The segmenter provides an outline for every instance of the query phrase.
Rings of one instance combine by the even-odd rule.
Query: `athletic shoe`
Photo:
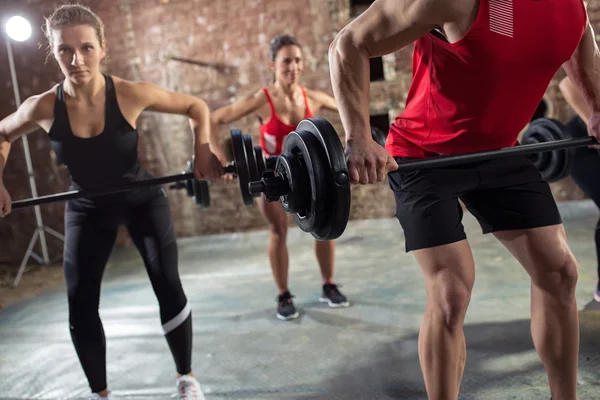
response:
[[[292,300],[293,297],[288,290],[286,293],[280,294],[277,298],[278,303],[276,315],[278,319],[283,320],[289,320],[298,318],[299,314],[296,309]]]
[[[110,393],[105,397],[101,397],[99,394],[95,393],[93,393],[89,399],[90,400],[115,400],[114,397],[112,397]]]
[[[321,302],[328,303],[329,307],[336,308],[344,307],[348,307],[349,303],[347,299],[338,289],[338,285],[334,284],[324,284],[322,294],[319,300]]]
[[[202,391],[201,387],[199,383],[193,376],[187,375],[183,375],[176,380],[177,385],[178,397],[181,400],[206,400]]]

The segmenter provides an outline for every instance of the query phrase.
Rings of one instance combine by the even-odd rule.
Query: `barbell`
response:
[[[162,184],[171,183],[169,190],[185,190],[188,197],[193,197],[195,204],[201,208],[210,208],[210,195],[207,181],[196,180],[193,173],[193,162],[188,160],[186,170],[179,174],[131,182],[118,186],[105,188],[76,190],[21,200],[17,200],[12,203],[13,210],[39,205],[81,198],[90,198],[124,192],[135,188],[157,186]],[[245,205],[249,206],[254,204],[254,198],[260,196],[260,193],[251,193],[249,189],[249,182],[260,180],[262,175],[265,171],[274,169],[276,164],[277,156],[265,157],[260,146],[253,146],[251,136],[236,129],[232,129],[226,144],[233,162],[224,167],[224,172],[233,174],[238,179],[242,199]]]
[[[168,183],[174,183],[168,187],[175,190],[185,189],[188,196],[194,198],[195,204],[202,208],[208,208],[210,204],[208,182],[196,180],[193,173],[193,161],[188,161],[186,170],[178,174],[131,182],[125,184],[107,188],[75,190],[21,200],[17,200],[12,203],[12,209],[19,209],[33,206],[81,198],[91,198],[124,192],[137,188],[156,186]],[[246,205],[252,205],[254,197],[249,191],[248,181],[257,180],[261,177],[256,163],[258,153],[252,147],[252,141],[250,135],[244,135],[238,130],[231,130],[231,151],[233,155],[233,162],[224,167],[224,172],[234,174],[239,180],[243,200]]]
[[[253,195],[263,194],[268,201],[279,201],[287,213],[292,214],[297,224],[303,231],[311,233],[317,240],[333,240],[338,238],[344,231],[348,221],[350,206],[350,182],[343,148],[339,137],[332,125],[324,118],[317,117],[304,120],[287,137],[283,146],[282,154],[277,157],[274,169],[263,172],[260,180],[249,182],[249,192]],[[542,161],[541,153],[551,152],[558,153],[551,156],[560,161],[557,165],[555,177],[563,175],[567,170],[571,149],[598,144],[594,137],[565,138],[564,132],[558,124],[545,121],[540,121],[530,126],[531,133],[524,136],[523,144],[507,148],[456,155],[440,156],[428,159],[400,161],[398,171],[409,171],[449,167],[469,163],[520,155],[528,156],[535,161],[536,157]],[[567,154],[566,161],[563,154]]]
[[[558,181],[567,177],[570,173],[573,159],[576,157],[576,148],[567,148],[565,149],[557,149],[547,152],[539,152],[528,154],[527,158],[531,161],[541,174],[543,179],[550,183]],[[522,144],[544,143],[555,140],[569,139],[579,135],[574,134],[572,124],[573,119],[567,125],[563,125],[560,121],[549,118],[535,118],[528,126],[524,132],[521,141]],[[371,130],[373,139],[382,146],[384,146],[388,134],[373,126]]]
[[[339,136],[331,124],[323,118],[316,117],[304,120],[285,139],[282,155],[265,158],[261,148],[252,144],[251,135],[244,135],[238,130],[231,130],[230,145],[233,162],[224,167],[224,172],[234,174],[238,179],[244,205],[253,205],[255,197],[263,195],[269,201],[279,201],[287,213],[292,214],[298,226],[319,240],[333,240],[342,235],[348,222],[350,207],[350,184],[344,152]],[[542,118],[532,122],[523,136],[523,144],[503,149],[399,162],[399,171],[439,168],[518,155],[526,155],[548,181],[558,180],[568,174],[574,149],[599,143],[592,137],[570,138],[563,126],[556,121]],[[89,190],[73,191],[12,202],[14,209],[84,197],[88,198],[125,191],[135,188],[177,182],[171,189],[185,189],[200,207],[208,207],[210,203],[207,183],[197,181],[192,172],[192,162],[188,161],[188,169],[180,174],[133,182],[118,187]],[[385,134],[380,131],[372,130],[372,137],[380,144],[385,144]],[[551,152],[549,157],[543,153]]]

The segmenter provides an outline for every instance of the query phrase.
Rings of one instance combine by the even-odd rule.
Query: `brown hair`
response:
[[[45,18],[45,23],[43,30],[48,41],[50,55],[52,52],[52,30],[58,29],[64,26],[73,25],[90,25],[95,31],[99,42],[101,45],[105,38],[104,31],[104,25],[101,19],[88,7],[78,4],[64,4],[55,9],[53,13],[47,18]]]
[[[294,45],[301,49],[302,47],[298,41],[295,37],[288,34],[277,35],[271,42],[270,45],[270,61],[274,61],[280,49],[285,46]]]

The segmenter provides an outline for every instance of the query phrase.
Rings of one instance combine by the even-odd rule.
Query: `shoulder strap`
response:
[[[106,99],[106,120],[114,112],[119,110],[114,82],[111,76],[103,74],[105,81],[106,89],[105,87]]]
[[[276,114],[275,107],[271,97],[269,93],[267,88],[263,88],[263,92],[264,92],[267,98],[271,111],[272,116],[273,118]]]
[[[305,88],[302,85],[301,88],[304,100],[305,110],[306,110],[305,115],[312,115],[312,114],[310,110],[307,96]]]
[[[56,89],[56,94],[55,98],[53,116],[54,120],[52,126],[48,135],[53,138],[63,137],[66,131],[71,129],[70,128],[66,106],[64,90],[64,82],[61,82]]]
[[[117,129],[135,130],[126,119],[122,113],[118,102],[115,83],[111,76],[103,74],[105,78],[106,89],[105,114],[105,130],[109,129],[113,130]]]

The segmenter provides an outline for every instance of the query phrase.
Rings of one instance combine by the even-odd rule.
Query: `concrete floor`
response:
[[[185,239],[180,241],[180,272],[194,315],[194,350],[193,367],[209,399],[296,399],[343,400],[426,399],[417,353],[417,337],[425,302],[421,273],[412,255],[404,253],[403,235],[396,219],[352,222],[338,243],[337,279],[353,304],[348,309],[330,309],[319,303],[320,277],[313,253],[312,237],[295,229],[290,232],[291,288],[302,317],[290,323],[275,319],[275,289],[265,255],[266,232]],[[529,332],[529,279],[505,249],[490,235],[482,236],[474,218],[467,213],[464,221],[472,244],[477,266],[476,283],[465,327],[469,354],[460,399],[549,399],[545,373],[533,348]],[[105,275],[100,311],[107,336],[109,385],[118,399],[174,399],[174,365],[161,331],[157,305],[138,255],[132,248],[115,252]],[[69,337],[65,291],[61,290],[0,310],[0,399],[85,399],[89,392]],[[576,202],[561,205],[570,244],[581,265],[577,294],[581,322],[580,399],[600,399],[600,306],[591,300],[597,278],[593,232],[599,214],[590,202]]]

